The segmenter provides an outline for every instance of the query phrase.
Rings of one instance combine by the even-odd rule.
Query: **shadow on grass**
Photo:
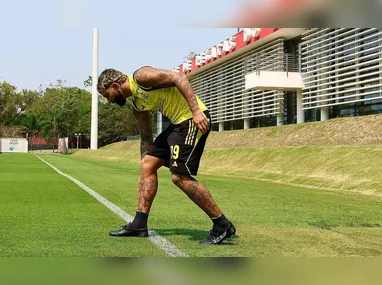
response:
[[[378,223],[364,222],[354,221],[350,221],[342,224],[340,223],[331,223],[326,221],[322,219],[319,220],[308,224],[311,226],[327,230],[332,230],[333,228],[342,227],[349,227],[370,228],[375,228],[382,227],[382,225]]]
[[[189,240],[194,241],[199,241],[207,238],[207,237],[209,233],[208,231],[198,230],[184,229],[175,228],[171,229],[155,229],[155,230],[159,235],[163,237],[177,235],[186,236]],[[235,245],[232,241],[238,237],[239,236],[235,235],[227,239],[222,243],[219,245]]]

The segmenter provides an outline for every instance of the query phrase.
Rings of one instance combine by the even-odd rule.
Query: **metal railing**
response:
[[[288,76],[288,72],[300,72],[301,68],[300,69],[300,64],[299,55],[295,53],[266,53],[258,52],[255,57],[255,70],[258,75],[262,71],[275,71],[286,72]]]

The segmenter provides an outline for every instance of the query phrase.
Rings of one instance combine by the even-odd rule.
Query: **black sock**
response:
[[[220,217],[214,218],[211,219],[214,225],[214,227],[223,228],[227,228],[230,223],[230,222],[224,215],[223,213]]]
[[[147,223],[149,214],[138,211],[137,211],[134,219],[132,223],[132,227],[136,229],[140,229],[145,228],[147,227]]]

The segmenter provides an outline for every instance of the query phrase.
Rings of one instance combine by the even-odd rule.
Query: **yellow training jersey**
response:
[[[168,117],[172,124],[178,124],[192,117],[192,113],[186,101],[180,92],[176,87],[160,88],[145,88],[137,84],[132,76],[129,76],[130,89],[133,95],[132,102],[133,107],[138,111],[158,111],[167,117]],[[197,102],[202,112],[208,109],[196,95]]]

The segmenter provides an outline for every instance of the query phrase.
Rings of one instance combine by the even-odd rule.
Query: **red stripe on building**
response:
[[[206,62],[201,64],[200,66],[196,65],[196,58],[195,56],[192,60],[191,71],[189,71],[183,72],[183,64],[179,65],[179,70],[181,73],[188,74],[208,64],[220,59],[241,49],[242,48],[247,46],[257,41],[266,37],[279,30],[281,29],[279,28],[261,28],[260,32],[258,37],[251,37],[250,41],[246,42],[244,40],[244,30],[238,33],[233,36],[235,39],[236,43],[236,47],[227,52],[223,51],[221,55],[217,55],[217,57],[206,60]],[[224,42],[224,41],[220,43],[221,44],[225,43]],[[218,46],[219,44],[215,45]]]

